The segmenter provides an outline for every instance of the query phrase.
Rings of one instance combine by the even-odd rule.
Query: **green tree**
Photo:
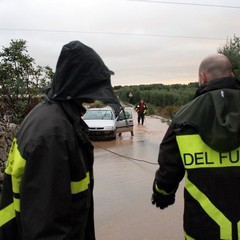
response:
[[[221,53],[227,56],[230,60],[233,66],[233,72],[235,76],[235,77],[240,78],[240,38],[234,35],[234,37],[226,40],[228,41],[226,43],[222,48],[217,49],[218,53]]]
[[[7,114],[12,116],[12,121],[16,123],[20,122],[32,108],[35,105],[39,102],[40,97],[45,89],[49,84],[50,80],[53,75],[53,71],[49,66],[43,67],[39,66],[35,64],[35,60],[28,54],[28,52],[25,40],[11,40],[9,47],[3,47],[0,53],[0,86],[1,108],[2,111],[1,114]]]

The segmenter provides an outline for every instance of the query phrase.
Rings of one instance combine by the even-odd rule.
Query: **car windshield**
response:
[[[108,110],[90,110],[86,112],[83,118],[86,120],[111,120],[115,119],[113,117],[112,111]]]

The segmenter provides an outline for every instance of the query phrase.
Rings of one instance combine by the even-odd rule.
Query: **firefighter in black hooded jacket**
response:
[[[240,122],[240,81],[233,77],[231,64],[228,58],[221,54],[214,54],[203,60],[199,68],[199,80],[200,86],[196,93],[195,99],[185,106],[175,115],[171,124],[160,146],[159,156],[158,161],[160,166],[156,173],[153,188],[152,203],[162,209],[174,203],[175,199],[175,193],[178,187],[179,183],[185,175],[185,184],[184,197],[185,201],[184,218],[184,231],[185,239],[207,240],[232,239],[240,239]]]
[[[35,107],[25,119],[12,144],[6,167],[0,210],[0,240],[91,240],[95,239],[93,211],[93,147],[86,133],[88,129],[80,115],[85,112],[82,103],[98,99],[113,107],[118,114],[121,107],[117,98],[113,93],[110,80],[111,72],[105,65],[102,60],[94,50],[78,41],[74,41],[63,46],[57,65],[51,88],[47,93],[43,101]]]

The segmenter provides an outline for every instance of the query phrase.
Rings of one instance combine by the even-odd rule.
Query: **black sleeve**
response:
[[[55,240],[66,239],[71,229],[72,222],[71,209],[70,173],[69,168],[69,150],[66,141],[60,137],[55,136],[51,136],[47,139],[41,139],[39,142],[33,143],[29,154],[21,184],[21,224],[23,235],[23,239],[47,239]]]
[[[170,126],[164,137],[159,149],[159,154],[158,158],[159,168],[156,172],[155,179],[157,182],[159,188],[166,191],[167,192],[171,192],[178,187],[179,183],[182,179],[184,177],[185,171],[181,158],[180,154],[176,140],[176,137],[174,131],[174,127],[175,126],[171,125]]]

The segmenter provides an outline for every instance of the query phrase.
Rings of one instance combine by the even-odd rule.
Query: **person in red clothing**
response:
[[[141,121],[142,126],[144,123],[144,118],[147,110],[147,106],[142,98],[141,100],[135,107],[136,112],[137,110],[138,116],[138,124],[140,124],[140,119]]]

